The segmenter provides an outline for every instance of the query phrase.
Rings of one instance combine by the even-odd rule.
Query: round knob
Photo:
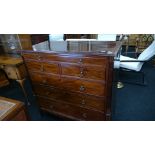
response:
[[[44,85],[46,82],[46,80],[43,80]]]
[[[41,71],[44,71],[43,64],[41,67]]]
[[[85,105],[85,100],[82,100],[81,104],[84,105]]]
[[[82,60],[81,57],[79,61],[81,64]]]
[[[80,86],[80,91],[84,91],[85,89],[85,87],[84,86]]]
[[[84,75],[84,69],[82,68],[80,68],[80,76],[83,77]]]
[[[87,115],[88,114],[84,113],[81,115],[85,118],[87,118]]]
[[[41,56],[39,54],[38,56],[38,60],[41,60]]]
[[[84,76],[84,72],[82,70],[80,73],[80,77],[83,77]]]

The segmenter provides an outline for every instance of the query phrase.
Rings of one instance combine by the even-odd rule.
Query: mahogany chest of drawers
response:
[[[32,84],[34,93],[37,97],[38,102],[41,110],[73,120],[87,120],[91,121],[98,120],[110,120],[111,114],[111,94],[112,82],[113,62],[113,58],[119,49],[121,44],[114,44],[106,45],[106,51],[92,52],[56,52],[50,51],[46,52],[36,51],[21,51],[22,56],[26,65]],[[111,51],[107,50],[110,49]]]

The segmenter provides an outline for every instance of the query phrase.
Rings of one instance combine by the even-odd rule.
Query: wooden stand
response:
[[[27,75],[25,67],[23,63],[23,60],[20,58],[11,57],[7,56],[0,56],[0,65],[3,70],[4,70],[7,75],[9,79],[15,80],[20,84],[20,88],[21,87],[27,102],[27,105],[30,105],[30,103],[28,99],[28,96],[25,90],[24,85],[26,75]]]

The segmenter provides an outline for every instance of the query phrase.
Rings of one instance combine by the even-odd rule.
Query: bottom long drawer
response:
[[[38,100],[41,110],[47,111],[51,113],[59,115],[65,117],[75,120],[81,120],[98,121],[105,120],[105,114],[103,113],[91,110],[90,110],[76,106],[71,105],[66,103],[58,102],[55,101],[50,99],[47,99],[43,97],[38,97]]]

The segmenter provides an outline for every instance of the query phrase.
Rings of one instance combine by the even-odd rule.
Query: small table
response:
[[[0,72],[0,88],[5,86],[9,85],[9,82],[4,73],[1,69]]]
[[[16,80],[20,85],[21,87],[25,97],[27,101],[27,104],[30,105],[27,94],[24,87],[24,84],[26,77],[27,74],[26,71],[22,58],[18,58],[9,56],[0,56],[0,68],[4,70],[10,80],[11,79]]]
[[[0,121],[27,121],[28,119],[26,112],[26,110],[23,103],[19,101],[15,100],[2,97],[0,97]]]

